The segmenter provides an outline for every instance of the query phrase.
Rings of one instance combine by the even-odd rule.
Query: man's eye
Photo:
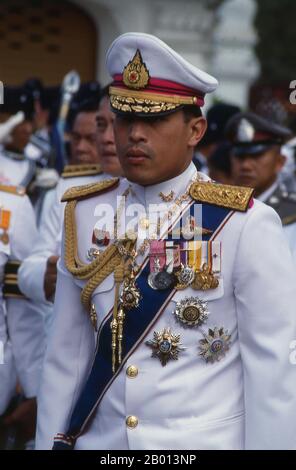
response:
[[[115,122],[117,122],[121,124],[127,124],[134,121],[134,117],[130,115],[116,115],[115,118]]]
[[[167,121],[167,116],[163,115],[165,116],[154,116],[150,118],[150,117],[148,118],[150,119],[146,120],[152,124],[156,124]]]
[[[106,122],[102,120],[97,120],[97,128],[101,130],[101,129],[105,129],[106,127]]]

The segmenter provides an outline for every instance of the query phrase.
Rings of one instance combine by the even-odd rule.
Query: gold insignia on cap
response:
[[[243,118],[239,123],[237,130],[237,140],[240,142],[251,142],[253,139],[255,134],[255,130],[253,126],[247,119]]]
[[[141,54],[138,48],[133,58],[127,65],[124,69],[123,74],[123,81],[126,86],[130,88],[139,89],[145,88],[148,84],[150,76],[149,77],[149,72],[144,62],[143,62]]]

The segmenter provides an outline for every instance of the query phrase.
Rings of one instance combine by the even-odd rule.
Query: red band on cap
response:
[[[204,98],[205,94],[197,90],[190,88],[184,86],[175,82],[156,78],[151,78],[150,76],[148,86],[141,90],[148,93],[156,93],[172,96],[174,95],[190,97],[196,97],[196,106],[204,106]],[[130,89],[123,82],[123,74],[116,74],[113,78],[113,86],[125,89]]]

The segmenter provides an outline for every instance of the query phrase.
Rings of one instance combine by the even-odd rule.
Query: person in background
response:
[[[291,131],[287,128],[279,125],[252,112],[238,113],[228,122],[226,130],[226,135],[231,143],[231,157],[232,175],[234,184],[251,187],[255,189],[255,197],[273,208],[278,213],[284,228],[284,232],[287,237],[291,250],[294,251],[296,246],[296,193],[288,192],[285,186],[280,183],[279,176],[285,163],[286,158],[282,152],[283,145],[291,137]]]
[[[96,117],[97,127],[97,140],[100,156],[100,160],[102,172],[114,176],[122,176],[122,169],[117,154],[114,137],[114,114],[111,110],[110,106],[109,89],[109,84],[102,90],[101,99]]]
[[[9,110],[11,114],[17,113],[22,110],[22,114],[18,114],[19,119],[14,119],[13,126],[7,126],[7,135],[2,137],[2,147],[0,151],[0,183],[5,184],[20,185],[27,189],[34,179],[36,172],[36,166],[34,162],[26,158],[24,151],[33,133],[33,108],[32,101],[29,94],[24,89],[18,89],[11,101]]]
[[[22,188],[9,185],[0,185],[0,338],[3,348],[3,362],[0,362],[0,449],[16,449],[31,448],[35,433],[37,406],[36,400],[45,347],[45,328],[43,316],[37,304],[25,298],[19,290],[18,281],[18,269],[21,262],[30,252],[37,240],[37,231],[33,209],[28,198]]]
[[[231,147],[228,142],[223,142],[215,149],[208,159],[208,173],[210,178],[215,181],[224,184],[233,184],[233,180],[232,176],[231,167],[230,153]]]
[[[42,220],[39,239],[30,256],[22,263],[19,274],[19,279],[21,290],[27,297],[42,303],[45,308],[48,328],[52,319],[52,304],[55,292],[57,273],[57,263],[60,255],[64,206],[61,202],[61,198],[66,189],[75,186],[93,183],[109,177],[121,175],[121,170],[115,148],[113,128],[113,114],[110,110],[109,97],[104,93],[97,112],[97,106],[94,102],[82,105],[77,112],[70,134],[71,164],[66,167],[59,183],[52,195],[52,200]]]
[[[224,130],[227,122],[232,116],[240,111],[240,110],[237,106],[222,102],[213,105],[208,111],[206,116],[208,125],[205,135],[199,144],[198,144],[194,155],[193,162],[196,166],[197,170],[208,174],[208,159],[217,148],[224,140]]]
[[[42,205],[43,199],[48,191],[56,186],[58,179],[58,173],[52,168],[43,168],[42,154],[50,152],[50,146],[40,140],[38,146],[34,140],[36,125],[36,114],[34,92],[26,85],[20,87],[8,88],[7,92],[4,98],[6,99],[4,110],[10,114],[16,113],[13,119],[11,118],[3,125],[6,130],[6,135],[1,137],[2,144],[2,148],[0,152],[0,182],[7,184],[19,185],[24,187],[34,207],[37,223],[39,219],[39,215]]]

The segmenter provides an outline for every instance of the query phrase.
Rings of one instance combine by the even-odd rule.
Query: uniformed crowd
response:
[[[295,141],[292,131],[270,118],[221,102],[210,107],[205,118],[201,112],[205,96],[219,86],[215,78],[193,66],[155,36],[129,32],[116,39],[107,51],[106,65],[113,83],[102,89],[95,83],[73,86],[77,77],[69,76],[60,99],[60,113],[39,80],[29,80],[22,88],[7,90],[9,118],[0,125],[0,255],[1,264],[0,331],[0,449],[172,449],[296,449],[296,367],[289,361],[290,345],[296,338],[296,195]],[[152,217],[159,204],[165,207],[167,217]]]

